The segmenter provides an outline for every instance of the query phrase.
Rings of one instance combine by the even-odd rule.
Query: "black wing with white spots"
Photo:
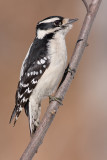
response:
[[[29,98],[33,90],[36,86],[40,78],[43,74],[44,72],[48,67],[50,63],[50,58],[47,54],[46,48],[45,44],[41,44],[43,45],[39,44],[43,42],[40,41],[39,43],[38,40],[34,40],[34,41],[31,47],[28,55],[27,58],[25,58],[22,68],[22,74],[20,80],[18,84],[18,87],[16,93],[16,104],[11,117],[10,121],[10,123],[15,116],[14,126],[23,108],[25,107],[29,100]],[[39,46],[40,45],[43,47],[39,48]],[[45,54],[44,52],[45,49]]]

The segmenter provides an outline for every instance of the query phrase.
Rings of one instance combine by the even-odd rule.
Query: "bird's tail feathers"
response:
[[[15,126],[17,120],[22,110],[22,107],[20,107],[22,106],[16,107],[16,105],[12,113],[9,123],[11,123],[15,116],[15,118],[13,126]]]
[[[16,114],[16,107],[15,107],[12,113],[9,123],[11,123]]]
[[[29,123],[30,133],[31,137],[35,132],[37,128],[39,125],[40,119],[39,121],[40,117],[41,109],[41,105],[39,104],[35,104],[34,108],[29,105]]]

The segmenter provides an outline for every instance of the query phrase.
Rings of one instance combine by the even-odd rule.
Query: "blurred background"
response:
[[[60,108],[53,122],[46,135],[42,145],[40,147],[37,154],[33,159],[44,160],[107,160],[107,21],[105,20],[107,12],[107,1],[103,1],[97,15],[88,40],[89,46],[86,48],[74,79],[69,89],[63,102],[64,105]],[[35,29],[36,23],[46,17],[53,15],[59,15],[71,18],[80,18],[74,25],[73,29],[69,33],[66,38],[68,54],[68,60],[69,60],[73,51],[86,11],[84,6],[81,0],[29,0],[8,0],[10,1],[0,0],[0,75],[0,97],[1,101],[0,110],[0,160],[19,160],[20,157],[28,144],[30,140],[28,121],[23,110],[23,112],[14,128],[8,123],[14,106],[16,88],[19,78],[19,74],[22,62],[27,52],[27,51],[35,36]],[[42,117],[48,105],[48,98],[42,102]],[[92,0],[88,0],[89,3]]]

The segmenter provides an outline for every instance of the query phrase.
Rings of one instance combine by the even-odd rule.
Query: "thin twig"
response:
[[[89,8],[88,4],[86,0],[82,0],[86,8],[88,14]]]
[[[64,99],[64,97],[73,79],[75,72],[73,71],[76,71],[81,59],[84,50],[86,46],[89,33],[93,23],[93,21],[96,15],[99,8],[100,4],[102,0],[92,0],[92,1],[89,8],[88,13],[87,13],[82,26],[79,37],[72,56],[71,59],[70,63],[70,67],[72,70],[72,75],[69,71],[68,73],[66,77],[66,78],[63,83],[58,90],[55,96],[57,97],[61,97],[59,98]],[[59,102],[58,104],[55,100],[54,102],[51,102],[42,120],[40,125],[37,130],[30,142],[23,154],[20,160],[31,160],[37,151],[39,147],[42,143],[45,135],[52,122],[54,118],[56,113],[57,113],[59,106]]]

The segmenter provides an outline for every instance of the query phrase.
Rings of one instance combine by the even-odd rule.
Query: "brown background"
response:
[[[39,149],[38,154],[33,158],[40,160],[107,160],[107,19],[107,1],[103,1],[90,34],[88,42],[90,46],[86,48],[74,80],[64,100],[63,105],[59,110],[45,138],[43,143]],[[14,129],[10,124],[8,124],[10,116],[14,106],[14,97],[18,81],[21,64],[32,41],[35,35],[35,26],[38,21],[50,15],[59,15],[71,18],[79,18],[79,21],[75,23],[74,28],[69,33],[66,38],[68,53],[68,59],[70,59],[71,54],[75,45],[83,20],[86,12],[85,8],[81,0],[16,0],[0,0],[0,96],[1,100],[0,111],[0,160],[18,160],[23,152],[30,139],[29,132],[28,121],[23,111]],[[42,103],[42,117],[48,104],[48,99]]]

